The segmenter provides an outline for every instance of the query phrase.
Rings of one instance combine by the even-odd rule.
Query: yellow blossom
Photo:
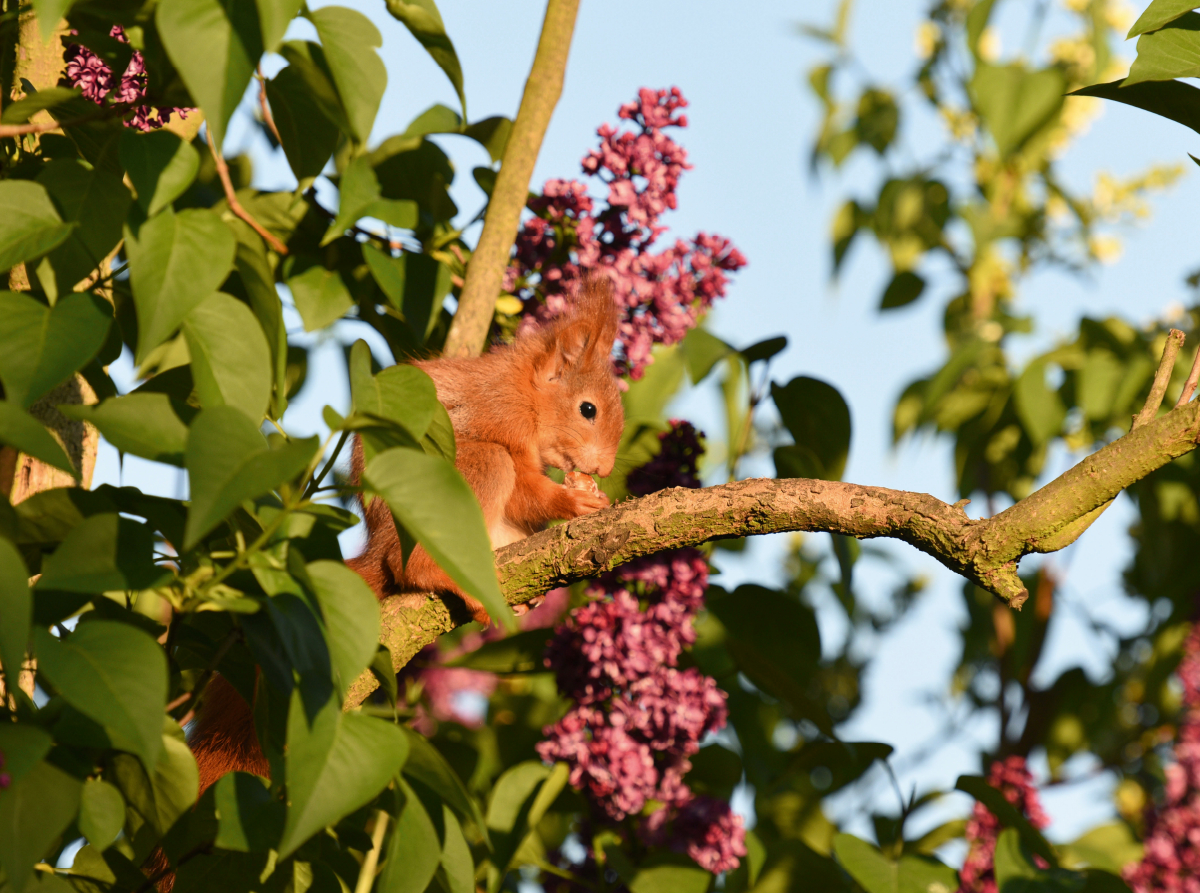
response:
[[[1089,252],[1102,264],[1111,264],[1116,262],[1122,254],[1123,246],[1119,238],[1111,235],[1094,235],[1088,239]]]
[[[985,62],[994,63],[1001,55],[1001,39],[998,30],[993,26],[988,25],[983,31],[979,39],[978,48],[979,55]]]
[[[1126,0],[1111,0],[1105,10],[1105,19],[1110,28],[1122,35],[1127,32],[1135,20],[1138,9]]]
[[[928,60],[933,54],[941,35],[940,29],[936,23],[927,20],[920,23],[917,29],[915,37],[915,52],[920,60]]]

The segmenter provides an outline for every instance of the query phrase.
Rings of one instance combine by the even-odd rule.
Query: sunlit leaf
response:
[[[137,755],[145,766],[155,766],[162,749],[163,708],[167,693],[167,666],[163,650],[148,634],[125,623],[98,620],[80,624],[64,642],[42,629],[34,631],[39,669],[69,704],[103,726],[114,746]]]
[[[192,310],[184,320],[183,331],[187,339],[196,394],[202,407],[231,406],[242,411],[248,418],[259,420],[265,415],[272,393],[271,351],[263,332],[252,312],[245,304],[223,293],[215,292]]]
[[[150,218],[177,198],[191,185],[199,170],[200,156],[193,146],[168,130],[159,130],[141,134],[132,129],[126,129],[120,138],[120,158],[137,193],[138,204]]]
[[[42,860],[50,846],[74,818],[78,810],[82,783],[48,762],[41,762],[23,778],[0,792],[0,866],[6,873],[9,886],[17,893],[30,888],[29,883],[35,864]]]
[[[7,400],[26,407],[55,387],[67,380],[94,357],[104,343],[111,319],[111,307],[98,297],[87,293],[69,294],[51,308],[24,294],[0,291],[0,318],[5,322],[0,328],[0,376]]]

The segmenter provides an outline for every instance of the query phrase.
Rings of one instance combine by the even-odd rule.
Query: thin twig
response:
[[[195,711],[196,704],[210,680],[217,667],[241,634],[240,628],[234,627],[223,640],[191,692],[181,696],[173,701],[165,708],[168,713],[185,704],[189,707],[179,721],[179,725],[183,726],[190,722]],[[184,699],[181,703],[180,698]]]
[[[15,125],[0,125],[0,138],[9,138],[32,134],[38,134],[63,128],[75,126],[109,116],[113,113],[109,110],[119,107],[102,107],[98,112],[61,122],[56,120],[33,122]],[[125,108],[120,108],[121,113],[128,110]]]
[[[266,89],[266,80],[263,75],[261,65],[257,68],[257,74],[260,85],[259,90],[259,99],[260,107],[264,122],[274,137],[277,144],[282,145],[282,141],[269,106]]]
[[[387,812],[381,809],[376,812],[375,824],[371,839],[373,848],[365,854],[355,888],[355,893],[369,893],[374,882],[376,869],[385,831],[388,823],[389,816]]]
[[[1179,397],[1176,404],[1177,408],[1186,404],[1191,398],[1196,389],[1198,383],[1200,383],[1200,345],[1198,345],[1194,358],[1191,370]]]
[[[303,498],[308,498],[320,489],[320,485],[334,463],[349,436],[350,431],[343,431],[340,436],[336,446],[326,463],[317,476],[310,482]]]
[[[1136,429],[1154,419],[1162,402],[1172,374],[1178,352],[1185,339],[1184,333],[1177,329],[1171,329],[1168,333],[1161,358],[1150,393],[1142,410],[1133,420],[1132,428]]]
[[[280,255],[288,255],[288,250],[283,243],[260,224],[242,207],[235,194],[226,162],[214,142],[211,130],[206,127],[207,140],[216,165],[217,171],[222,183],[228,204],[232,213],[247,224],[268,243],[270,247]]]

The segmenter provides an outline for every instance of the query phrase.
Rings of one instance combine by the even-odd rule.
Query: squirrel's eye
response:
[[[579,409],[582,416],[587,419],[590,420],[594,419],[597,413],[597,409],[595,405],[586,401],[581,403]]]

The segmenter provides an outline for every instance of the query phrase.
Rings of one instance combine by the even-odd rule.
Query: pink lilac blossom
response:
[[[690,168],[685,150],[663,131],[669,127],[687,127],[687,117],[678,112],[688,104],[677,88],[656,91],[643,87],[636,101],[620,106],[617,117],[632,123],[633,130],[619,130],[606,123],[598,129],[599,145],[584,157],[581,168],[607,188],[606,206],[598,209],[585,184],[574,180],[551,179],[527,206],[534,215],[523,222],[503,287],[525,301],[523,328],[533,327],[562,313],[581,280],[588,274],[602,274],[612,282],[614,299],[623,310],[619,339],[621,354],[617,370],[637,380],[651,361],[652,345],[678,343],[728,287],[728,275],[747,264],[744,255],[725,237],[701,233],[689,241],[680,239],[656,253],[651,249],[667,229],[659,220],[664,212],[677,208],[677,187],[682,172]]]
[[[1183,686],[1183,714],[1174,748],[1175,761],[1165,768],[1164,803],[1149,808],[1146,815],[1143,860],[1125,867],[1124,878],[1135,893],[1200,893],[1200,624],[1195,624],[1184,642],[1182,659],[1177,671]]]
[[[966,827],[966,839],[970,849],[959,874],[960,882],[959,893],[997,893],[993,862],[996,843],[1002,828],[998,819],[981,803],[977,802]],[[1024,757],[1014,755],[993,763],[987,779],[989,784],[1002,792],[1006,800],[1026,816],[1034,827],[1040,829],[1048,825],[1049,821],[1042,809],[1038,795]]]
[[[644,844],[687,852],[699,865],[716,874],[736,868],[745,852],[743,824],[724,803],[693,795],[684,780],[704,736],[724,727],[727,717],[726,696],[711,679],[694,668],[678,669],[679,657],[696,636],[691,622],[702,604],[709,569],[702,553],[691,548],[636,561],[601,577],[588,591],[594,600],[578,608],[557,629],[547,648],[545,662],[555,672],[560,691],[576,703],[563,719],[543,731],[547,738],[536,747],[543,760],[562,760],[570,766],[570,784],[587,794],[600,817],[614,823],[634,816],[633,830]],[[696,466],[701,454],[700,436],[688,422],[672,421],[669,430],[660,435],[661,455],[641,468],[641,493],[679,482],[699,486]]]
[[[113,101],[119,105],[132,105],[145,98],[148,84],[144,58],[140,51],[135,50],[119,82],[114,83],[113,71],[94,53],[80,44],[68,44],[64,53],[66,63],[65,76],[68,85],[79,87],[84,97],[98,104],[111,94]],[[171,107],[155,107],[143,104],[133,107],[133,115],[124,122],[125,126],[144,131],[160,129],[175,114],[185,119],[191,109]],[[122,43],[128,44],[128,39],[121,25],[113,25],[109,35]]]
[[[3,752],[0,752],[0,790],[7,788],[11,783],[11,777],[9,773],[5,771],[2,771],[6,763]]]

